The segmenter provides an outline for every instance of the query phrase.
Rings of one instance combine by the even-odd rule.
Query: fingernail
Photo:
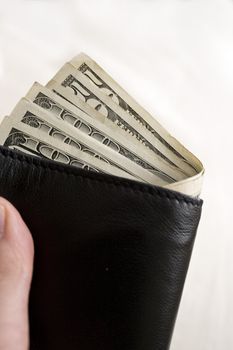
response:
[[[3,237],[5,229],[5,210],[4,206],[0,205],[0,240]]]

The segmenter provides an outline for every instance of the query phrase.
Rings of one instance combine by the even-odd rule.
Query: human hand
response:
[[[9,202],[0,197],[0,350],[26,350],[29,346],[29,333],[28,310],[28,300],[31,281],[33,268],[34,247],[32,237],[29,231],[18,212]]]

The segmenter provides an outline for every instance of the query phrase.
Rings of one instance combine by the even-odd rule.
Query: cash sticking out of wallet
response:
[[[6,116],[0,126],[0,144],[18,151],[60,162],[95,172],[104,173],[139,181],[172,189],[185,194],[196,196],[200,194],[204,170],[200,161],[173,137],[144,109],[95,62],[85,54],[81,53],[63,66],[46,86],[35,83],[24,98],[19,101],[10,116]]]

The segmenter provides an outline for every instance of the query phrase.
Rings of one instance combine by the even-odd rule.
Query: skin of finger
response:
[[[0,197],[0,205],[3,205],[5,209],[5,230],[4,235],[0,242],[0,249],[1,253],[0,258],[2,260],[2,264],[0,266],[0,281],[2,275],[5,280],[8,275],[10,279],[12,274],[15,276],[18,275],[26,282],[24,283],[30,282],[31,278],[33,264],[34,254],[34,247],[32,237],[30,232],[23,220],[21,216],[14,206],[4,198]]]
[[[28,348],[28,299],[33,268],[34,250],[33,241],[30,233],[17,210],[5,199],[0,198],[0,205],[4,206],[5,210],[5,228],[3,237],[0,240],[0,328],[0,350],[4,349],[25,350]]]

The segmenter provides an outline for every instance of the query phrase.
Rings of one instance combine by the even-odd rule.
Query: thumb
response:
[[[0,198],[0,311],[0,350],[24,350],[28,349],[29,343],[28,307],[28,299],[32,275],[34,250],[32,238],[30,233],[17,210],[5,199]]]

